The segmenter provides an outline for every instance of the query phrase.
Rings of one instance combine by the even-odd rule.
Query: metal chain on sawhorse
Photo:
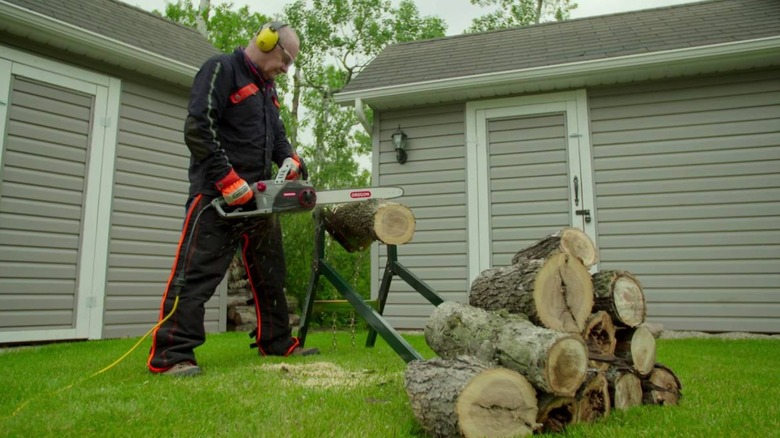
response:
[[[331,350],[333,351],[337,351],[338,347],[337,342],[337,312],[333,311],[331,315],[332,321],[331,329],[332,333],[332,343]]]

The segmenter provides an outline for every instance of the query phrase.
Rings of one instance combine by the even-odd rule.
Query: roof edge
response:
[[[181,85],[189,86],[198,68],[131,45],[96,33],[1,0],[0,1],[0,14],[10,32],[53,47],[66,50],[78,48],[77,52],[96,59],[104,60],[99,55],[109,58],[122,67]],[[29,32],[23,33],[19,29],[25,29]],[[35,28],[35,32],[28,31]]]
[[[339,93],[334,96],[335,102],[341,104],[348,104],[358,99],[368,102],[388,97],[396,98],[400,95],[411,95],[441,91],[451,91],[468,87],[484,87],[504,85],[510,82],[544,80],[610,71],[652,66],[667,63],[724,58],[738,54],[766,51],[780,50],[780,36],[756,39],[642,54],[636,54],[604,59],[585,61],[501,72],[476,75],[368,89]]]

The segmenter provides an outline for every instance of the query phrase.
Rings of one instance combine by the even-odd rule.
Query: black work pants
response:
[[[170,317],[154,331],[148,365],[152,372],[161,372],[180,362],[189,361],[197,364],[193,350],[205,342],[205,304],[213,295],[216,288],[222,280],[239,245],[250,285],[253,293],[258,323],[256,342],[260,353],[264,355],[287,355],[299,342],[292,337],[284,288],[286,269],[279,222],[276,216],[236,219],[221,218],[214,208],[210,207],[210,198],[200,195],[193,198],[189,203],[176,257],[163,298],[159,318],[163,319],[173,310],[177,292],[179,301]],[[183,279],[183,285],[177,287],[178,279]]]

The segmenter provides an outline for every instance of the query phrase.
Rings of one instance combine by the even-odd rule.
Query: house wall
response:
[[[644,286],[648,302],[648,319],[670,328],[717,331],[742,330],[780,333],[780,175],[780,72],[776,70],[629,84],[587,90],[592,162],[581,166],[592,174],[593,186],[581,188],[596,192],[592,212],[601,259],[598,269],[626,269],[637,275]],[[465,139],[463,104],[378,112],[375,116],[379,162],[375,169],[375,184],[403,186],[406,195],[398,201],[410,206],[418,220],[413,242],[398,248],[399,259],[447,300],[467,301],[469,285],[468,274],[467,220],[469,205],[466,198],[466,185],[476,183],[467,173],[466,147],[477,147]],[[396,277],[391,288],[384,316],[398,329],[422,329],[433,307]],[[502,156],[498,141],[491,149],[491,213],[504,209],[498,191],[511,185],[511,163],[516,163],[519,185],[524,164],[509,156]],[[491,232],[492,262],[499,265],[507,259],[512,238],[522,241],[527,238],[521,229],[514,234],[494,216]],[[409,161],[403,165],[396,163],[389,136],[400,126],[409,136]],[[377,279],[382,277],[385,250],[380,244],[374,267]],[[556,183],[551,186],[555,199],[571,200]],[[550,223],[557,223],[562,211],[549,214]],[[534,194],[520,187],[517,199]]]
[[[602,269],[626,269],[636,274],[645,288],[649,317],[671,329],[734,330],[780,333],[780,146],[780,71],[775,70],[604,88],[589,91],[598,232]]]
[[[182,134],[189,90],[158,83],[152,78],[129,74],[96,62],[85,70],[83,60],[51,57],[22,42],[17,46],[0,46],[0,147],[0,343],[61,339],[108,338],[145,334],[158,319],[160,303],[177,248],[187,193],[188,152]],[[206,329],[211,332],[225,329],[226,289],[223,285],[206,305]]]
[[[157,321],[162,297],[171,271],[181,232],[188,189],[187,169],[189,164],[189,151],[183,143],[182,131],[186,114],[188,95],[158,89],[135,82],[125,82],[122,89],[111,219],[103,337],[108,338],[143,334]],[[220,293],[206,304],[206,331],[217,331],[226,312],[220,311]]]
[[[463,300],[468,287],[467,248],[465,147],[464,134],[464,104],[458,104],[431,108],[383,112],[375,115],[379,125],[374,137],[378,139],[378,162],[374,169],[374,183],[384,186],[401,186],[404,190],[404,196],[398,200],[412,209],[416,219],[416,231],[411,242],[398,247],[398,260],[429,285],[446,300]],[[396,276],[393,281],[384,314],[390,324],[397,328],[418,328],[423,326],[433,308],[425,299]],[[390,135],[399,127],[409,136],[407,151],[410,160],[404,164],[397,163]],[[378,256],[374,258],[374,273],[381,279],[386,261],[386,246],[379,245]],[[373,281],[374,293],[376,296],[377,281]]]

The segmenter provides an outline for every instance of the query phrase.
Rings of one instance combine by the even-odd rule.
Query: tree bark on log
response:
[[[603,310],[609,313],[616,325],[633,328],[644,322],[646,315],[646,304],[641,285],[637,279],[630,272],[615,270],[604,270],[593,275],[594,311]]]
[[[585,377],[587,369],[587,348],[579,335],[564,333],[536,326],[522,316],[509,314],[505,312],[491,312],[461,303],[444,302],[432,312],[424,331],[427,344],[442,358],[452,358],[462,355],[471,355],[488,362],[493,362],[523,374],[538,390],[558,395],[573,396]]]
[[[593,288],[590,274],[578,258],[565,253],[557,253],[546,259],[524,259],[510,266],[486,269],[472,283],[469,298],[469,304],[490,311],[505,309],[511,313],[519,313],[527,316],[535,324],[559,331],[581,334],[593,307]]]
[[[605,373],[607,381],[611,401],[614,408],[620,410],[625,410],[632,407],[641,405],[643,400],[643,393],[641,380],[632,372],[624,367],[614,366],[610,366]]]
[[[578,390],[575,399],[576,412],[575,419],[575,423],[591,423],[600,418],[604,418],[608,417],[611,410],[611,402],[608,387],[608,383],[603,373],[597,370],[592,369],[587,372],[586,380]]]
[[[682,386],[680,380],[672,370],[661,364],[656,364],[649,376],[642,379],[643,399],[643,404],[662,405],[677,405],[682,395]]]
[[[510,437],[531,435],[539,425],[535,422],[538,410],[535,390],[521,374],[505,368],[500,368],[469,356],[461,356],[453,359],[433,359],[426,361],[413,361],[409,363],[405,372],[405,385],[412,409],[419,423],[428,434],[439,437]]]
[[[566,227],[561,230],[545,237],[532,245],[516,253],[512,260],[512,264],[522,263],[525,260],[543,258],[547,258],[556,253],[565,253],[573,255],[579,258],[586,267],[594,265],[598,260],[598,254],[594,243],[584,232],[576,228],[570,227]]]
[[[616,338],[617,342],[615,350],[615,357],[626,360],[640,376],[646,376],[652,372],[656,358],[656,341],[650,330],[641,325],[635,328],[620,329],[616,331]]]
[[[583,338],[588,348],[590,360],[589,367],[604,371],[609,367],[609,363],[598,360],[598,358],[607,357],[612,357],[614,353],[617,341],[615,336],[616,330],[608,313],[600,311],[591,315],[586,324],[583,334]]]
[[[362,202],[340,204],[322,211],[326,231],[349,252],[362,251],[376,241],[391,245],[400,245],[411,241],[415,231],[416,220],[410,208],[401,204],[380,199],[370,199]]]
[[[568,426],[575,422],[576,412],[576,401],[574,397],[568,397],[556,396],[552,394],[543,393],[538,396],[538,405],[539,412],[537,416],[537,421],[541,426],[539,431],[543,433],[556,433],[561,432]]]

